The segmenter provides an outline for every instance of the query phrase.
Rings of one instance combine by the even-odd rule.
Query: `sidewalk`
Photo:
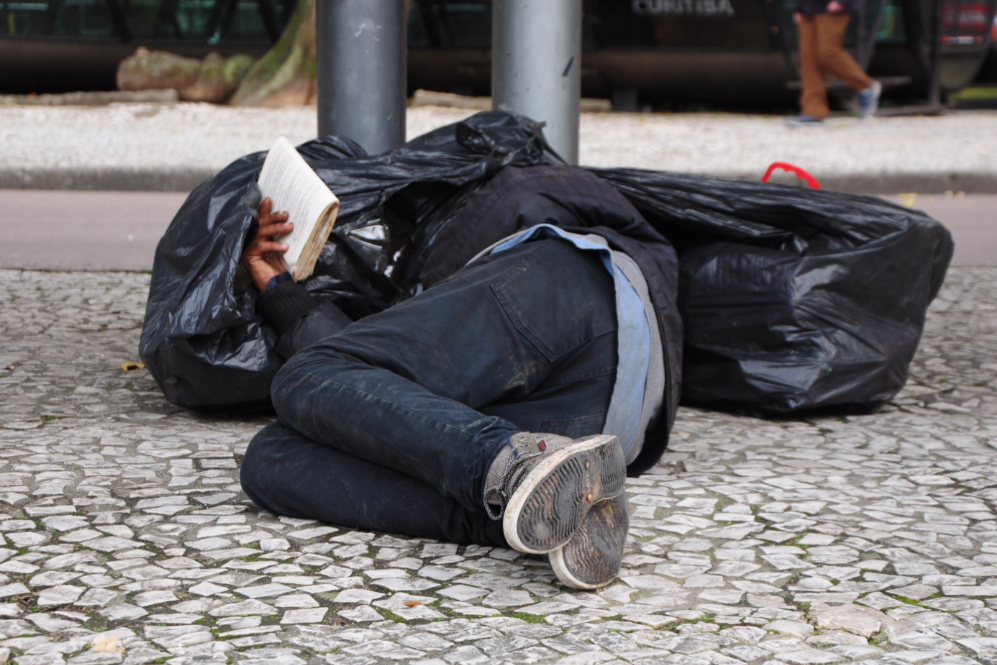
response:
[[[249,440],[268,418],[206,416],[168,405],[146,371],[122,371],[121,362],[135,360],[148,274],[0,271],[0,534],[0,662],[21,665],[319,665],[541,663],[644,665],[826,665],[970,665],[997,662],[997,314],[992,295],[997,268],[953,269],[932,310],[907,388],[877,415],[767,421],[682,407],[666,458],[647,475],[627,481],[633,523],[619,580],[597,593],[573,592],[557,584],[546,562],[503,549],[432,542],[330,526],[260,513],[240,491],[238,466]]]
[[[600,592],[573,592],[557,583],[546,561],[505,550],[372,533],[261,513],[240,490],[239,465],[250,438],[271,418],[266,414],[216,417],[169,405],[146,371],[125,368],[135,361],[150,275],[137,272],[0,269],[0,665],[997,665],[997,267],[953,267],[933,307],[905,389],[878,413],[774,421],[681,407],[666,457],[651,472],[626,484],[633,520],[620,578]],[[32,179],[29,185],[162,185],[161,190],[255,149],[268,148],[275,132],[303,141],[315,120],[305,111],[234,111],[205,107],[128,106],[45,115],[53,110],[0,108],[2,177]],[[723,127],[740,124],[739,141],[762,143],[762,127],[782,148],[865,134],[871,157],[900,166],[895,156],[875,154],[878,138],[902,120],[910,133],[957,130],[960,123],[992,129],[997,115],[875,120],[814,134],[785,131],[778,118],[587,116],[584,120],[582,161],[651,166],[642,158],[720,164],[724,154],[745,154]],[[410,116],[412,135],[461,116],[458,111],[426,108]],[[626,136],[631,154],[592,149]],[[754,171],[746,158],[729,162]]]
[[[961,111],[935,117],[874,118],[863,122],[847,117],[833,118],[822,129],[787,128],[783,117],[724,114],[636,114],[584,113],[581,120],[580,163],[587,166],[627,166],[758,180],[775,160],[793,163],[813,173],[825,188],[873,194],[965,192],[970,193],[997,193],[997,111]],[[316,111],[311,106],[285,109],[239,109],[201,104],[130,104],[90,107],[0,106],[0,188],[185,191],[243,154],[268,149],[276,135],[284,134],[294,143],[316,136]],[[465,109],[414,106],[408,112],[408,134],[410,138],[474,113]]]

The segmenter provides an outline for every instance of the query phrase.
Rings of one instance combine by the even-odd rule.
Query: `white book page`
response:
[[[273,212],[287,211],[288,220],[294,224],[292,232],[276,238],[279,242],[289,245],[289,249],[283,256],[283,263],[292,273],[315,224],[324,210],[331,204],[338,203],[338,199],[299,154],[292,144],[285,137],[279,137],[269,152],[258,180],[258,184],[263,196],[273,199]]]

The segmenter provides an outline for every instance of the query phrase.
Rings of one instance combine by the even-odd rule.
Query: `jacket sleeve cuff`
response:
[[[285,280],[261,294],[257,302],[258,310],[270,325],[274,327],[281,336],[288,333],[300,319],[318,306],[317,302],[303,286],[292,280]]]

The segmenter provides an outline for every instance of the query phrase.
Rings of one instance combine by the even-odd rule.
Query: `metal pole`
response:
[[[356,141],[371,154],[381,154],[403,143],[405,139],[406,87],[406,0],[316,0],[318,132],[320,136],[332,134],[346,136]]]
[[[495,0],[493,5],[492,76],[493,108],[517,113],[546,123],[544,134],[551,145],[568,164],[577,164],[580,104],[582,0]]]
[[[943,9],[941,0],[933,0],[932,4],[933,14],[933,23],[931,31],[930,69],[929,76],[929,105],[941,111],[942,103],[940,66],[943,32]]]

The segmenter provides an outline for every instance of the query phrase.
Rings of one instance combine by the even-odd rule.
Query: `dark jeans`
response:
[[[352,325],[294,355],[275,377],[271,394],[280,420],[263,429],[251,442],[242,465],[242,486],[254,503],[275,514],[316,519],[330,524],[465,543],[505,545],[501,522],[488,519],[482,504],[484,477],[498,452],[517,431],[552,432],[574,437],[601,432],[615,380],[617,339],[614,291],[611,277],[596,258],[559,239],[537,240],[472,264],[420,295]]]

